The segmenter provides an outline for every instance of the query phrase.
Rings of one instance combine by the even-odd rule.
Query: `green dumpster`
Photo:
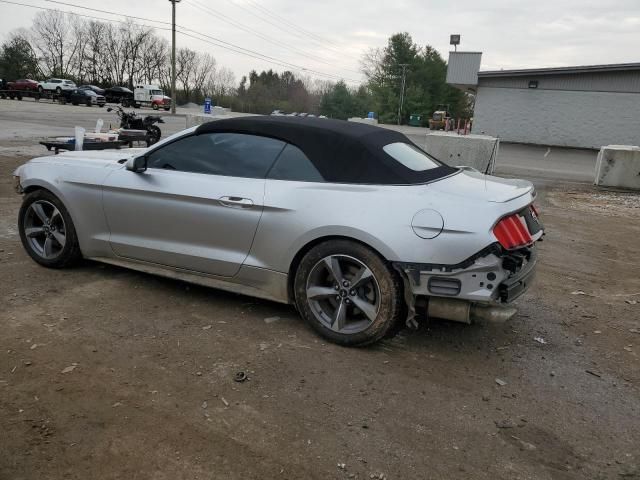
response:
[[[421,125],[421,119],[422,115],[420,114],[411,114],[409,120],[409,125],[411,126],[415,126],[420,127]]]

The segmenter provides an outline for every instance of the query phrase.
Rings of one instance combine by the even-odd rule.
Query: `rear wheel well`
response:
[[[295,255],[290,265],[287,280],[287,289],[289,302],[295,305],[295,301],[294,282],[296,273],[300,263],[305,254],[317,245],[332,240],[346,240],[358,243],[370,249],[379,256],[382,260],[386,262],[388,261],[377,249],[366,243],[351,237],[345,236],[336,235],[332,236],[326,236],[317,238],[304,245]]]

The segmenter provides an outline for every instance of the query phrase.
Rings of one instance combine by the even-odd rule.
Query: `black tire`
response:
[[[100,109],[101,108],[104,108],[105,104],[99,104]]]
[[[123,98],[121,101],[121,103],[122,107],[127,108],[129,107],[129,100],[127,98]]]
[[[86,102],[86,106],[89,107],[93,106],[92,105],[91,100],[87,100]]]
[[[41,96],[44,92],[44,90],[42,86],[38,86],[38,91],[40,94]]]
[[[47,190],[40,189],[26,195],[25,196],[19,212],[18,224],[20,237],[24,248],[32,259],[39,264],[49,268],[63,268],[71,265],[82,258],[77,236],[73,222],[67,210],[64,205],[57,197]],[[59,250],[53,258],[45,258],[34,247],[25,232],[25,226],[29,215],[33,215],[30,211],[31,205],[39,201],[43,201],[53,205],[57,208],[63,221],[65,241],[64,247]]]
[[[72,102],[72,105],[77,106],[79,105],[78,102]]]
[[[62,91],[61,88],[62,87],[57,87],[56,90],[55,89],[57,95],[60,95]]]
[[[314,247],[304,255],[295,273],[294,284],[294,293],[296,306],[302,317],[322,336],[335,343],[346,346],[364,346],[378,341],[397,332],[397,327],[400,323],[405,309],[401,279],[392,266],[371,249],[355,241],[343,240],[329,240]],[[315,269],[326,257],[335,256],[355,259],[369,269],[377,282],[379,293],[379,305],[375,317],[364,330],[353,333],[342,333],[334,330],[320,321],[314,313],[307,297],[307,286]],[[322,301],[333,302],[333,296]],[[351,311],[359,311],[352,304]]]
[[[147,147],[148,147],[156,143],[160,140],[161,136],[161,132],[160,128],[155,125],[151,125],[147,127],[146,141]]]
[[[158,110],[159,108],[158,104],[153,103],[155,104],[152,105],[152,109],[154,110]]]

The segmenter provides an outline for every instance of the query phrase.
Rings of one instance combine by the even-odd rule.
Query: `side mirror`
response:
[[[143,173],[147,168],[147,157],[143,155],[143,156],[136,157],[128,159],[126,163],[126,169],[135,173]]]

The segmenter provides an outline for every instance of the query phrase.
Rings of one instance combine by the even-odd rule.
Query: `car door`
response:
[[[248,254],[263,210],[265,178],[267,172],[284,147],[284,142],[270,138],[234,133],[208,133],[200,135],[190,135],[161,146],[147,154],[147,170],[140,174],[122,168],[112,173],[105,181],[103,193],[104,208],[110,231],[110,243],[115,254],[121,257],[225,277],[232,277],[237,273]]]

